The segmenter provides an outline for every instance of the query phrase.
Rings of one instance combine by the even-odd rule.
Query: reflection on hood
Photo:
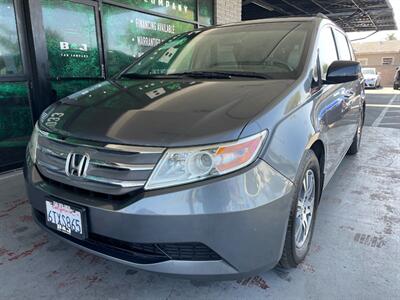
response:
[[[290,80],[196,80],[192,79],[182,80],[167,79],[141,80],[124,79],[100,83],[72,95],[56,103],[46,111],[40,126],[45,130],[67,136],[95,141],[147,146],[184,146],[219,143],[238,139],[245,126],[257,115],[271,105],[277,104],[275,99],[284,93],[294,81]],[[58,117],[55,125],[54,120],[48,121],[53,116]]]

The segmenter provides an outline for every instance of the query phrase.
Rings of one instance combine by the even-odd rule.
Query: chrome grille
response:
[[[41,133],[38,140],[37,159],[37,167],[43,176],[62,183],[80,188],[105,194],[116,195],[121,195],[139,189],[143,187],[161,156],[164,150],[163,148],[145,147],[137,147],[125,145],[105,144],[92,144],[86,141],[80,141],[64,139],[43,133]],[[90,158],[88,166],[84,176],[68,176],[66,170],[67,157],[70,153],[87,154]]]

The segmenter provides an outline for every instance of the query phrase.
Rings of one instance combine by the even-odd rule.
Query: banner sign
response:
[[[196,0],[116,0],[113,2],[118,2],[132,6],[132,8],[136,8],[143,9],[160,13],[173,17],[181,18],[193,21],[195,20],[196,8]]]
[[[103,4],[103,25],[108,71],[110,76],[120,71],[125,67],[133,62],[135,58],[139,57],[145,52],[173,35],[184,32],[189,31],[194,29],[195,25],[169,19],[146,14],[109,5]]]

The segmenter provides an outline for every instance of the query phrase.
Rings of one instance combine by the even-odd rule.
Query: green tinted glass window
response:
[[[101,76],[101,71],[99,57],[99,51],[96,30],[95,11],[93,6],[62,0],[41,0],[42,5],[43,21],[46,36],[50,68],[49,72],[52,78],[78,77],[93,78]]]
[[[200,1],[199,2],[199,20],[200,24],[207,25],[211,25],[215,22],[213,22],[214,10],[214,1],[212,0],[202,0]]]
[[[23,161],[24,158],[25,148],[29,139],[32,129],[31,113],[28,98],[28,89],[26,83],[0,83],[0,166],[0,170],[7,168],[7,166]]]
[[[13,0],[0,0],[0,76],[8,76],[23,73],[23,70],[19,43],[16,25],[15,13],[13,4]]]
[[[136,8],[148,10],[153,11],[174,17],[177,17],[189,20],[195,20],[196,4],[196,0],[116,0],[113,2],[118,2],[132,6],[132,8]]]
[[[134,11],[104,4],[103,7],[103,28],[104,32],[107,61],[107,66],[109,75],[116,74],[125,67],[133,62],[133,58],[141,56],[145,52],[175,34],[189,31],[194,29],[194,25],[182,22],[141,13]]]

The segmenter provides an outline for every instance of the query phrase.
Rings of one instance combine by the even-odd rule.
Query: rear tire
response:
[[[279,264],[282,268],[291,268],[295,267],[304,260],[309,250],[314,228],[317,207],[319,202],[321,191],[321,183],[320,168],[318,160],[315,154],[312,150],[307,150],[305,154],[296,177],[292,203],[285,240],[284,249]]]
[[[357,154],[360,148],[361,139],[362,135],[362,131],[364,123],[364,109],[362,109],[360,114],[360,118],[356,133],[353,139],[353,141],[347,153],[349,155],[353,155]]]

